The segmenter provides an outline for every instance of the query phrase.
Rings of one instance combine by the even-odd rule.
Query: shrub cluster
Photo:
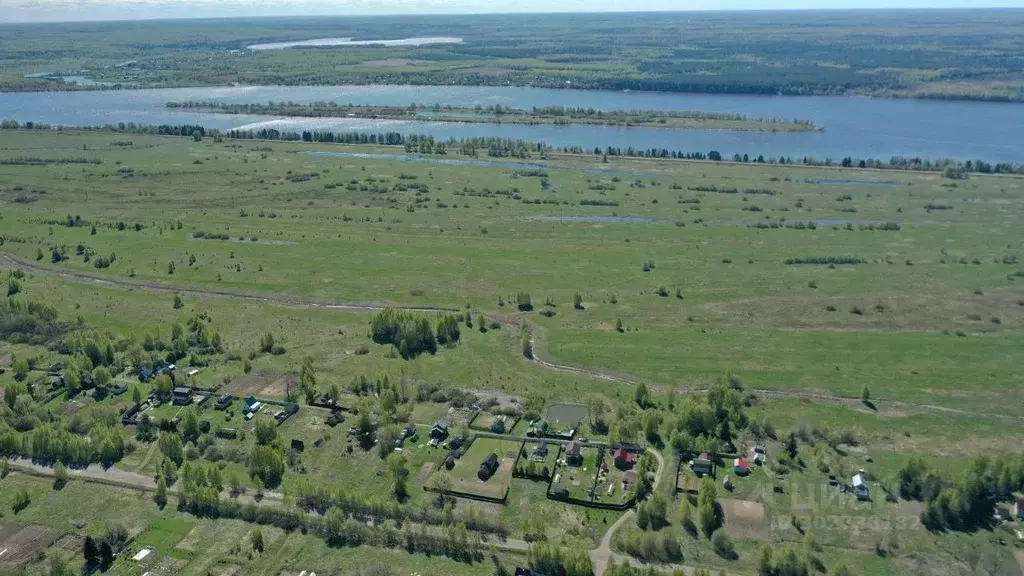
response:
[[[374,314],[371,320],[371,339],[378,344],[390,344],[394,346],[402,357],[406,359],[413,358],[424,352],[435,354],[437,350],[437,339],[427,317],[421,314],[387,308]]]

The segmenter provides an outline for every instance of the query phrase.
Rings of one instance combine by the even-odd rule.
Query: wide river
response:
[[[98,125],[121,122],[149,124],[198,124],[217,129],[272,127],[283,130],[315,130],[420,133],[441,137],[497,136],[545,142],[557,146],[578,145],[587,148],[612,146],[706,152],[713,149],[730,156],[735,153],[771,156],[838,158],[845,156],[887,158],[895,155],[927,158],[983,159],[994,162],[1024,162],[1024,104],[914,100],[892,100],[850,96],[822,97],[721,95],[561,90],[511,87],[414,86],[323,86],[315,87],[237,87],[0,94],[0,118],[68,125]],[[738,113],[751,117],[810,119],[824,131],[793,133],[686,130],[634,127],[475,124],[343,118],[288,118],[232,115],[165,108],[168,101],[196,100],[244,103],[332,101],[338,103],[397,105],[416,103],[467,106],[499,104],[522,108],[551,105],[620,109],[659,109]]]

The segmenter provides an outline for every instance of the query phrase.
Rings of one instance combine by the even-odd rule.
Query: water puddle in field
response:
[[[202,236],[198,236],[191,234],[188,239],[195,240],[207,240],[225,242],[229,242],[278,246],[289,246],[298,244],[297,242],[281,240],[271,240],[255,238],[234,237],[226,238],[222,238]]]
[[[608,169],[584,169],[582,172],[593,174],[614,176],[617,175],[623,175],[637,177],[662,177],[666,175],[652,172],[632,171]]]
[[[893,187],[904,186],[903,183],[891,181],[876,181],[862,180],[840,179],[821,178],[817,179],[807,178],[794,178],[786,180],[798,183],[830,185],[848,185],[857,186],[880,187]]]
[[[500,167],[512,169],[539,170],[547,170],[547,166],[536,164],[507,161],[497,161],[462,159],[441,158],[399,154],[361,153],[318,151],[302,151],[297,154],[312,156],[363,159],[381,159],[415,163],[420,163],[455,166],[490,167]]]
[[[462,38],[452,37],[412,37],[401,39],[373,40],[354,40],[350,38],[320,38],[301,41],[255,44],[246,46],[247,49],[256,51],[267,50],[277,50],[298,47],[324,47],[347,46],[421,46],[435,44],[441,44],[462,43]]]
[[[527,218],[530,220],[544,222],[577,223],[618,223],[641,224],[669,224],[669,221],[642,217],[619,216],[534,216]]]

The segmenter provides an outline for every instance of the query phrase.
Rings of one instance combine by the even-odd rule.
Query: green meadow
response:
[[[680,553],[673,564],[755,574],[762,544],[802,546],[828,570],[843,562],[862,574],[1019,574],[1011,528],[930,533],[918,520],[923,503],[883,501],[909,458],[916,455],[938,473],[953,477],[979,455],[1015,454],[1024,424],[1024,378],[1018,369],[1024,345],[1024,263],[1019,230],[1024,218],[1024,177],[975,175],[960,180],[933,173],[553,154],[518,160],[480,156],[483,166],[431,162],[468,159],[459,155],[387,158],[397,147],[179,138],[95,131],[2,131],[0,144],[0,278],[13,303],[47,302],[72,332],[106,335],[112,343],[112,378],[144,396],[157,389],[124,360],[139,340],[163,340],[200,318],[224,343],[216,352],[189,351],[178,364],[199,369],[189,384],[302,404],[268,443],[289,459],[283,479],[266,490],[246,460],[262,443],[256,422],[270,422],[274,406],[246,421],[236,400],[231,418],[207,405],[195,411],[215,429],[237,428],[238,438],[186,441],[186,463],[240,478],[241,501],[295,510],[296,496],[313,484],[358,495],[376,504],[453,515],[424,531],[458,532],[448,520],[501,522],[509,543],[488,532],[472,561],[408,551],[401,546],[337,545],[311,510],[309,534],[265,525],[263,553],[250,546],[251,524],[232,516],[215,520],[191,508],[155,507],[151,493],[74,478],[61,490],[20,470],[0,481],[0,525],[29,524],[96,536],[113,522],[126,525],[136,547],[155,546],[157,573],[204,573],[489,574],[529,562],[511,542],[541,538],[575,549],[592,549],[621,514],[546,500],[547,482],[509,478],[526,417],[505,441],[478,438],[450,476],[474,488],[481,459],[495,449],[507,460],[491,483],[509,486],[504,506],[425,492],[441,474],[445,448],[428,446],[430,425],[477,401],[541,416],[552,402],[584,403],[590,412],[580,434],[601,442],[639,442],[666,455],[656,495],[669,501],[665,527],[647,529],[628,517],[611,540],[614,553],[654,558],[640,543],[650,536],[678,538]],[[729,373],[734,391],[742,389],[744,422],[773,424],[769,461],[725,495],[716,477],[734,556],[716,549],[710,538],[681,531],[685,495],[674,493],[676,456],[672,451],[682,399],[696,399]],[[0,388],[33,384],[32,402],[0,404],[0,417],[24,428],[26,414],[72,430],[86,417],[96,424],[130,406],[130,394],[98,399],[45,387],[47,366],[73,358],[58,342],[1,340]],[[387,306],[410,308],[433,324],[444,314],[458,314],[459,341],[407,359],[371,339],[370,317]],[[861,508],[831,493],[808,509],[791,490],[819,490],[837,470],[844,481],[860,467],[871,467],[879,497]],[[158,478],[166,467],[163,448],[128,431],[125,452],[112,469]],[[419,434],[396,452],[358,431],[370,413],[391,425],[415,423]],[[347,421],[329,428],[326,409],[308,406],[297,386],[312,369],[318,394],[337,387]],[[772,493],[781,473],[774,466],[789,431],[800,436],[800,457],[787,459],[786,493]],[[389,538],[403,531],[400,519],[362,516],[349,510],[357,525]],[[745,453],[761,438],[750,427],[726,428],[724,442]],[[165,403],[150,412],[166,421],[192,412]],[[746,518],[729,500],[759,503],[763,516]],[[108,573],[142,573],[120,557]],[[595,403],[605,405],[610,428],[596,425]],[[597,451],[588,448],[585,479],[589,488]],[[28,357],[33,364],[23,379],[15,367]],[[14,514],[23,487],[32,502]],[[301,455],[287,449],[292,439],[305,442]],[[69,505],[81,510],[71,515],[51,513]],[[230,455],[208,459],[210,445]],[[802,520],[817,542],[791,523]]]

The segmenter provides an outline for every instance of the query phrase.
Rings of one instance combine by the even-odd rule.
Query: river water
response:
[[[304,86],[300,87],[234,87],[0,94],[0,118],[68,125],[99,125],[116,122],[198,124],[217,129],[273,127],[282,130],[314,130],[423,133],[440,137],[496,136],[546,142],[558,146],[659,148],[687,151],[717,150],[725,155],[739,154],[820,158],[913,156],[924,158],[982,159],[994,162],[1024,162],[1024,105],[1003,103],[875,99],[855,96],[821,97],[721,95],[562,90],[515,87],[409,86]],[[794,133],[672,129],[640,127],[480,124],[346,118],[289,118],[233,115],[165,108],[168,101],[196,100],[244,103],[332,101],[341,104],[407,105],[413,103],[465,106],[500,104],[520,108],[554,105],[614,109],[657,109],[736,113],[750,117],[811,119],[822,131]]]

